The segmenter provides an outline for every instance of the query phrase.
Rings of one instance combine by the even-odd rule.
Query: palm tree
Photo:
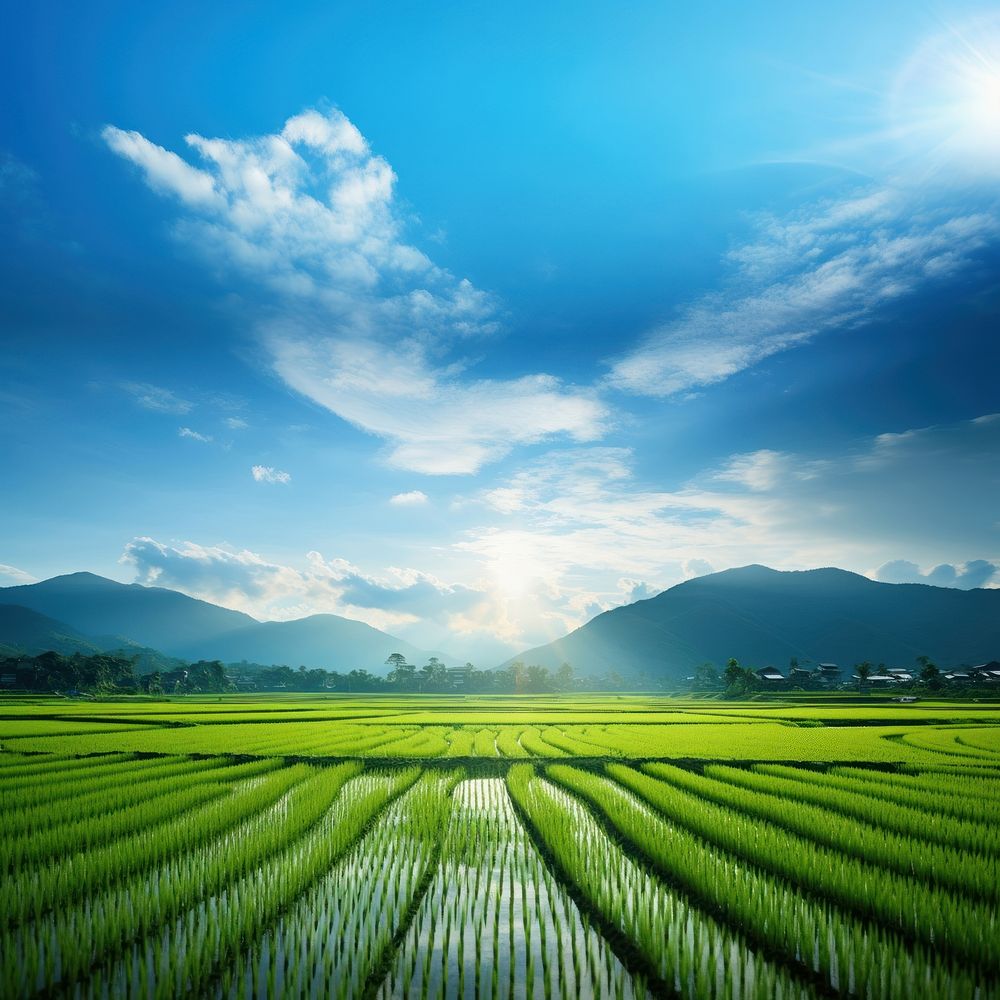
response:
[[[865,661],[855,666],[856,674],[859,680],[859,694],[864,694],[864,685],[871,674],[872,666],[870,662]]]

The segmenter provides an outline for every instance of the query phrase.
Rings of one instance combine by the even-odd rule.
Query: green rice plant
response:
[[[867,768],[842,766],[830,768],[830,773],[887,786],[912,790],[925,790],[940,795],[946,795],[959,799],[972,800],[978,804],[988,800],[995,804],[1000,798],[1000,773],[995,777],[971,773],[968,768],[943,771],[925,771],[917,773],[889,772]]]
[[[662,818],[632,793],[604,777],[564,766],[553,766],[548,770],[559,783],[592,804],[615,830],[671,879],[721,918],[775,954],[783,955],[785,963],[819,976],[827,988],[842,995],[864,993],[872,1000],[903,1000],[918,995],[960,999],[972,996],[990,982],[918,945],[909,945],[898,937],[809,896],[791,884],[750,866]]]
[[[416,733],[383,744],[369,751],[372,756],[391,757],[433,757],[444,756],[448,750],[448,744],[444,736],[449,730],[445,727],[435,727],[428,726],[418,728]]]
[[[762,770],[767,773],[796,778],[804,775],[808,781],[824,787],[876,797],[883,802],[889,802],[930,813],[944,814],[975,823],[1000,824],[1000,801],[990,796],[979,796],[972,799],[929,788],[912,789],[896,784],[882,782],[876,785],[870,780],[859,779],[850,773],[843,773],[841,769],[834,769],[828,772],[807,771],[803,769],[770,767]]]
[[[447,826],[451,793],[462,772],[427,772],[388,808],[384,818],[378,822],[272,926],[222,970],[221,995],[234,998],[266,995],[271,983],[275,992],[287,997],[354,997],[362,994],[370,980],[388,961],[400,931],[424,889],[441,849],[441,831]]]
[[[101,722],[81,721],[77,720],[69,721],[42,719],[1,719],[0,724],[0,738],[8,748],[18,749],[20,739],[45,738],[55,736],[80,736],[97,735],[129,731],[143,728],[143,723]]]
[[[140,831],[152,832],[157,825],[210,801],[216,801],[230,793],[234,782],[273,770],[279,762],[275,758],[188,773],[161,779],[153,783],[128,786],[120,791],[128,794],[112,796],[107,792],[85,797],[87,808],[75,808],[78,803],[70,802],[65,810],[50,810],[43,822],[25,821],[25,814],[6,814],[0,822],[0,829],[13,819],[22,820],[20,831],[0,839],[0,869],[10,871],[48,859],[64,857]]]
[[[785,795],[791,798],[818,803],[831,810],[918,838],[974,852],[1000,854],[1000,829],[882,800],[869,792],[844,791],[827,781],[828,775],[806,769],[776,765],[755,765],[752,772],[743,772],[730,768],[725,772],[727,780]]]
[[[458,784],[439,864],[409,931],[377,996],[382,1000],[412,996],[442,998],[471,995],[504,998],[519,996],[644,996],[645,987],[630,976],[604,941],[590,928],[567,893],[543,864],[513,811],[501,779],[473,779]]]
[[[42,865],[25,869],[0,883],[0,916],[6,924],[16,924],[28,919],[38,920],[54,909],[62,909],[96,891],[111,892],[114,886],[136,873],[142,874],[146,868],[169,864],[173,858],[184,862],[189,851],[200,846],[208,838],[225,834],[237,823],[251,824],[255,815],[279,802],[296,785],[312,774],[304,764],[243,781],[221,803],[210,802],[192,811],[178,815],[171,824],[159,826],[154,832],[141,830],[116,842],[69,855],[54,865]]]
[[[99,770],[89,770],[83,774],[58,772],[42,781],[35,779],[12,788],[5,788],[5,801],[20,809],[41,804],[50,806],[61,800],[76,800],[80,795],[120,788],[125,784],[191,770],[206,769],[218,766],[219,759],[192,762],[188,757],[171,756],[144,760],[116,762],[105,766]]]
[[[76,783],[76,794],[72,794],[72,785],[56,785],[50,798],[39,801],[36,795],[8,795],[1,779],[0,790],[4,795],[9,810],[0,815],[0,834],[15,835],[28,831],[40,831],[48,827],[115,809],[189,783],[213,779],[213,772],[230,764],[229,758],[219,757],[198,761],[182,758],[166,758],[155,762],[159,766],[149,769],[135,768],[134,774],[126,769],[129,780],[122,780],[121,771],[115,774],[113,783],[103,776],[98,780],[84,778]],[[46,780],[34,786],[40,791],[48,784]],[[272,759],[270,766],[276,766],[280,761]]]
[[[528,726],[520,733],[519,740],[521,747],[531,755],[538,757],[564,757],[569,756],[568,752],[545,741],[537,728]]]
[[[19,995],[26,983],[40,990],[70,985],[91,972],[94,962],[106,960],[190,909],[201,900],[214,898],[230,883],[257,872],[263,862],[289,847],[321,820],[347,779],[359,771],[356,765],[345,764],[332,769],[314,769],[302,764],[250,780],[254,797],[242,809],[229,814],[220,806],[213,807],[226,818],[220,823],[210,812],[193,823],[186,839],[192,850],[180,853],[151,871],[134,866],[138,873],[129,880],[103,888],[105,882],[89,877],[95,891],[76,904],[38,913],[34,921],[0,934],[1,981]],[[285,780],[285,792],[275,801],[273,793],[276,781]],[[113,870],[109,875],[120,882],[120,875]]]
[[[301,816],[295,802],[288,803],[285,817],[291,828],[266,853],[269,878],[261,879],[254,865],[227,872],[224,879],[212,883],[213,891],[188,900],[185,907],[174,906],[153,925],[160,928],[159,936],[149,937],[117,960],[100,964],[80,991],[91,996],[135,994],[151,983],[153,996],[166,999],[190,993],[200,995],[237,959],[245,942],[255,940],[316,883],[362,834],[378,813],[419,778],[418,767],[387,774],[365,774],[351,778],[359,769],[347,763],[319,775],[327,781],[309,790],[310,780],[299,789],[311,798],[327,803],[318,815],[311,809]],[[331,801],[330,790],[335,785],[339,793]]]
[[[995,934],[996,905],[962,897],[910,877],[879,869],[865,861],[821,845],[780,827],[706,800],[692,792],[624,766],[608,765],[606,772],[656,809],[671,825],[678,840],[683,836],[674,824],[758,868],[781,877],[822,899],[927,945],[962,958],[966,962],[1000,970],[1000,942]],[[676,770],[659,765],[653,773],[676,778]]]
[[[543,742],[561,752],[574,756],[620,756],[620,751],[614,748],[605,747],[591,741],[583,736],[577,727],[553,727],[543,729],[540,735]]]
[[[671,988],[681,996],[706,1000],[717,997],[767,1000],[812,996],[810,985],[758,954],[744,939],[686,901],[629,856],[604,831],[579,801],[567,792],[537,777],[530,765],[514,765],[507,774],[509,792],[558,867],[605,924],[620,933],[653,970],[665,989]],[[591,781],[601,783],[615,794],[608,779],[573,771]],[[561,775],[574,769],[554,764],[551,769]]]
[[[711,770],[712,777],[702,776],[676,766],[655,763],[643,765],[642,770],[692,794],[748,816],[767,821],[828,847],[905,876],[914,875],[930,883],[962,892],[976,898],[1000,900],[1000,862],[941,845],[929,843],[844,816],[818,806],[732,784],[723,780],[728,771],[721,767]]]
[[[498,731],[494,729],[484,728],[476,728],[473,744],[473,752],[475,756],[484,757],[496,757],[500,756],[497,740],[498,736]]]
[[[501,756],[508,758],[526,758],[531,756],[530,752],[521,745],[519,738],[524,729],[520,727],[503,726],[499,728],[496,740],[496,746]]]
[[[448,747],[445,757],[465,757],[472,756],[475,734],[473,730],[459,727],[447,733],[445,737]]]
[[[954,759],[968,759],[985,763],[990,762],[995,764],[1000,763],[1000,757],[994,749],[974,746],[966,742],[970,737],[970,731],[947,728],[937,729],[926,727],[920,728],[903,734],[901,739],[906,745],[926,751],[930,751],[939,760],[946,755]],[[989,732],[989,730],[981,730],[978,732]]]
[[[78,757],[48,753],[25,755],[4,752],[0,754],[0,781],[10,781],[22,777],[38,776],[55,771],[67,771],[71,769],[83,770],[111,762],[120,762],[127,759],[134,759],[134,755],[118,753],[99,757]]]

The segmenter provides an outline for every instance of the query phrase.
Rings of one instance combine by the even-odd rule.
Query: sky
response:
[[[250,3],[242,5],[2,2],[0,140],[0,586],[86,569],[118,580],[166,586],[270,620],[332,611],[486,667],[573,629],[600,611],[652,595],[691,577],[753,562],[787,570],[836,565],[883,581],[1000,587],[1000,281],[1000,18],[983,4],[613,3]]]

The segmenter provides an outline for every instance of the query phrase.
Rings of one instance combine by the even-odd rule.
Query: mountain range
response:
[[[453,661],[357,621],[330,614],[319,614],[288,622],[260,622],[250,616],[163,588],[120,583],[83,571],[39,582],[0,589],[0,646],[31,653],[51,649],[61,652],[108,650],[132,652],[148,647],[182,660],[212,659],[323,668],[345,672],[357,667],[383,673],[386,657],[397,651],[419,665],[435,654],[446,663]]]
[[[604,612],[565,637],[510,658],[555,669],[567,661],[579,675],[602,674],[614,669],[625,677],[683,678],[704,661],[722,667],[731,656],[750,666],[783,665],[793,657],[802,662],[835,662],[847,667],[863,660],[890,665],[912,665],[917,656],[926,655],[945,668],[1000,658],[1000,590],[961,590],[916,584],[885,584],[836,568],[786,572],[759,566],[747,566],[688,580],[651,598]],[[285,622],[265,621],[163,588],[123,584],[88,573],[74,573],[33,584],[0,588],[0,653],[115,650],[139,656],[144,669],[157,669],[159,654],[183,660],[214,659],[325,668],[344,672],[358,667],[381,673],[389,653],[399,652],[418,665],[435,655],[448,664],[456,661],[443,654],[430,652],[360,622],[327,613]]]
[[[890,666],[913,666],[916,656],[927,655],[942,668],[1000,659],[1000,590],[962,590],[918,584],[887,584],[836,568],[786,572],[753,565],[688,580],[651,598],[605,612],[561,639],[521,653],[516,659],[553,668],[568,661],[579,674],[602,673],[614,669],[624,676],[684,677],[700,664],[710,662],[721,668],[732,657],[749,666],[784,665],[793,657],[803,662],[834,662],[846,668],[865,660]]]

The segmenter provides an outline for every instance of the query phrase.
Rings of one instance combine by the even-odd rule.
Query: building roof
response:
[[[785,679],[784,675],[779,670],[773,666],[766,666],[756,670],[757,675],[763,678],[776,679]]]

